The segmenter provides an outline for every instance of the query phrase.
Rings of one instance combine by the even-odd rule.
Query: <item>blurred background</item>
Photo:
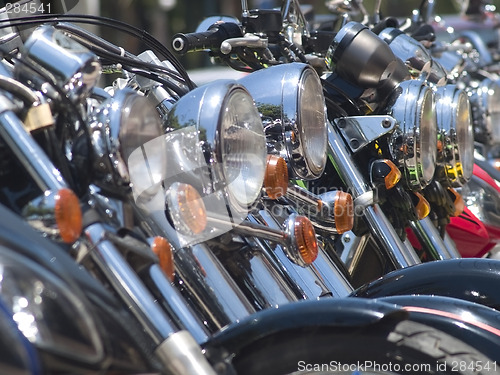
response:
[[[169,46],[173,35],[178,32],[193,32],[201,21],[206,17],[212,15],[230,15],[241,19],[241,0],[122,0],[118,1],[102,0],[49,0],[56,12],[63,12],[67,9],[71,9],[70,13],[79,13],[99,15],[120,20],[145,30],[152,34],[165,45]],[[418,8],[422,0],[382,0],[381,13],[399,17],[409,17],[413,9]],[[140,53],[144,49],[139,40],[115,33],[112,29],[100,29],[94,28],[93,31],[121,46],[133,53]],[[437,14],[459,13],[460,9],[467,2],[459,0],[435,0]],[[195,53],[180,58],[181,62],[189,69],[201,67],[209,64],[209,60],[206,54]],[[324,0],[298,0],[302,4],[311,4],[317,14],[328,13]],[[247,0],[250,8],[279,6],[280,0]],[[375,0],[364,0],[365,7],[371,13],[374,6]],[[487,1],[500,9],[500,0]]]

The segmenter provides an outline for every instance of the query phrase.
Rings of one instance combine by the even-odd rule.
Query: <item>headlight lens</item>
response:
[[[496,80],[484,79],[477,88],[471,91],[470,96],[471,108],[474,121],[476,140],[488,144],[492,144],[500,143],[500,128],[498,125],[500,122],[500,80]]]
[[[151,151],[152,146],[148,147],[147,164],[138,162],[136,157],[129,160],[133,153],[142,155],[141,149],[147,143],[155,142],[163,133],[161,123],[156,111],[148,99],[130,90],[119,90],[112,98],[105,100],[99,108],[91,125],[93,146],[96,155],[94,169],[99,179],[98,183],[107,185],[112,184],[113,188],[124,186],[128,188],[131,181],[141,186],[155,187],[161,182],[164,173],[166,156],[162,147],[163,143],[161,139],[155,143],[154,152]],[[144,157],[138,159],[144,160]]]
[[[445,85],[437,88],[436,92],[438,97],[436,105],[436,110],[439,130],[440,150],[438,157],[439,166],[437,175],[441,180],[444,179],[449,185],[456,186],[460,186],[464,183],[469,180],[472,173],[474,161],[473,158],[473,134],[469,101],[467,95],[464,91],[457,89],[455,85]]]
[[[309,66],[299,63],[280,65],[258,71],[251,74],[240,80],[253,97],[262,116],[267,139],[268,153],[284,158],[289,166],[291,178],[308,179],[318,178],[322,173],[326,164],[327,138],[325,103],[321,83],[315,71]]]
[[[153,139],[162,135],[161,123],[157,112],[147,98],[139,95],[128,95],[124,97],[121,107],[121,122],[119,128],[118,138],[119,142],[119,150],[122,158],[127,164],[130,155],[133,151]]]
[[[461,175],[463,182],[468,181],[472,175],[474,163],[474,137],[470,109],[470,104],[466,93],[461,91],[459,94],[457,113],[457,127],[458,147],[458,151],[461,164],[461,168],[459,168],[459,176]]]
[[[437,151],[437,130],[436,117],[434,109],[434,96],[430,90],[425,90],[420,113],[420,129],[417,138],[420,138],[420,159],[422,166],[422,175],[423,179],[426,184],[430,182],[434,176]]]
[[[312,70],[307,69],[304,72],[299,90],[298,107],[299,111],[298,118],[298,126],[299,136],[305,152],[307,156],[307,162],[312,174],[318,177],[323,171],[326,163],[327,151],[327,137],[325,137],[325,120],[324,99],[322,95],[322,86]]]
[[[434,176],[437,153],[437,128],[435,110],[435,99],[432,90],[421,83],[420,81],[403,81],[396,91],[393,103],[389,109],[389,113],[399,122],[399,129],[393,132],[392,147],[392,154],[399,166],[404,168],[407,185],[413,189],[418,190],[428,185]]]
[[[499,228],[500,228],[500,217],[498,213],[500,212],[500,199],[498,191],[481,178],[473,175],[468,183],[461,188],[460,192],[465,202],[467,208],[475,214],[484,224]]]
[[[244,207],[250,206],[257,198],[261,192],[266,166],[266,146],[260,117],[251,97],[246,91],[240,89],[232,91],[226,100],[222,109],[220,124],[220,152],[223,172],[227,183],[228,191],[238,204]]]

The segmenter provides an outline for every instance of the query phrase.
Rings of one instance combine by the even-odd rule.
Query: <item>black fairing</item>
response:
[[[478,303],[500,311],[500,295],[497,290],[500,283],[500,261],[489,259],[471,259],[456,259],[431,262],[417,265],[391,272],[379,279],[365,285],[354,291],[351,295],[356,297],[373,298],[400,295],[435,295],[456,298]]]
[[[152,352],[151,345],[142,331],[115,297],[92,277],[86,270],[80,267],[62,248],[43,237],[15,214],[11,212],[0,204],[0,245],[9,250],[17,257],[25,257],[30,259],[64,282],[65,289],[70,291],[84,305],[86,310],[90,312],[98,328],[106,349],[107,357],[102,364],[106,367],[115,366],[123,370],[143,371],[152,370],[151,360],[148,353]],[[52,364],[58,368],[65,368],[72,372],[71,366],[86,366],[72,361],[67,362],[62,358],[45,353],[43,359],[44,364]],[[92,370],[96,370],[95,365],[91,365]]]
[[[39,374],[41,370],[38,357],[35,350],[27,339],[21,334],[12,318],[0,300],[0,332],[2,333],[0,337],[0,374],[9,374],[30,375]]]
[[[231,325],[219,333],[213,336],[205,346],[209,350],[218,350],[222,348],[236,354],[252,343],[265,337],[293,331],[307,331],[311,329],[336,328],[348,328],[366,326],[387,320],[392,322],[407,319],[408,313],[396,305],[377,301],[351,298],[344,298],[340,299],[328,299],[303,301],[287,304],[276,309],[263,310],[237,323]]]
[[[397,296],[387,297],[376,299],[379,301],[401,305],[410,312],[410,319],[433,327],[445,332],[467,343],[480,351],[494,361],[500,360],[500,353],[498,350],[498,343],[500,340],[500,312],[476,303],[448,297],[419,295],[417,296]]]

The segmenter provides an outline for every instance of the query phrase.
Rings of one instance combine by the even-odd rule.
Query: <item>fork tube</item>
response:
[[[62,177],[51,161],[42,149],[25,129],[23,124],[13,112],[9,111],[5,111],[0,116],[0,135],[15,155],[42,191],[51,190],[56,191],[66,186]]]
[[[367,205],[363,211],[363,215],[375,239],[384,250],[397,268],[404,268],[416,264],[420,262],[415,252],[408,249],[401,240],[378,204],[372,203]],[[338,131],[330,122],[328,125],[328,133],[329,153],[333,157],[337,171],[344,181],[347,186],[352,189],[352,194],[354,198],[364,197],[373,191],[365,181],[361,173],[352,165],[352,160]]]
[[[410,224],[414,232],[423,246],[431,252],[432,257],[436,260],[458,258],[456,250],[451,247],[451,243],[446,243],[440,235],[437,229],[428,217],[424,219],[412,222]]]
[[[95,263],[99,268],[113,288],[127,305],[157,346],[169,336],[179,330],[169,318],[165,315],[156,302],[154,298],[146,288],[131,267],[123,258],[112,242],[106,239],[106,230],[101,223],[94,223],[84,228],[85,235],[92,247],[90,255]]]

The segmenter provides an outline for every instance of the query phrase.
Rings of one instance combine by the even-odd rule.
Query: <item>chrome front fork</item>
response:
[[[92,250],[90,253],[95,263],[106,276],[108,281],[133,313],[156,346],[155,354],[170,374],[187,373],[202,375],[215,375],[215,372],[204,356],[198,342],[205,342],[208,336],[203,327],[197,323],[195,318],[185,306],[179,296],[175,296],[176,291],[172,288],[166,290],[171,293],[169,298],[177,314],[181,316],[190,332],[185,331],[176,325],[159,307],[154,298],[146,288],[127,262],[123,258],[113,243],[106,238],[106,229],[101,223],[93,223],[85,229],[85,235]],[[42,149],[24,128],[22,123],[14,113],[7,109],[3,102],[0,111],[0,135],[42,191],[50,190],[55,191],[67,187],[66,182]]]
[[[161,287],[165,296],[168,300],[169,305],[186,328],[180,326],[164,313],[153,296],[140,279],[115,246],[106,236],[107,231],[103,224],[94,223],[85,228],[85,236],[91,249],[89,255],[94,263],[105,276],[108,281],[138,321],[156,346],[155,354],[169,374],[186,373],[204,375],[216,375],[215,371],[204,356],[199,343],[207,341],[208,335],[202,325],[197,323],[197,319],[186,306],[176,290],[164,279],[164,274],[153,265],[150,269],[153,278]]]
[[[335,163],[335,167],[347,186],[352,189],[352,194],[356,205],[363,208],[363,216],[367,223],[374,238],[390,259],[396,268],[404,268],[421,262],[416,253],[405,244],[399,237],[378,204],[373,201],[373,191],[365,180],[363,176],[352,163],[351,157],[340,134],[335,126],[330,123],[328,125],[328,134],[329,152]],[[357,254],[350,257],[356,258]]]

